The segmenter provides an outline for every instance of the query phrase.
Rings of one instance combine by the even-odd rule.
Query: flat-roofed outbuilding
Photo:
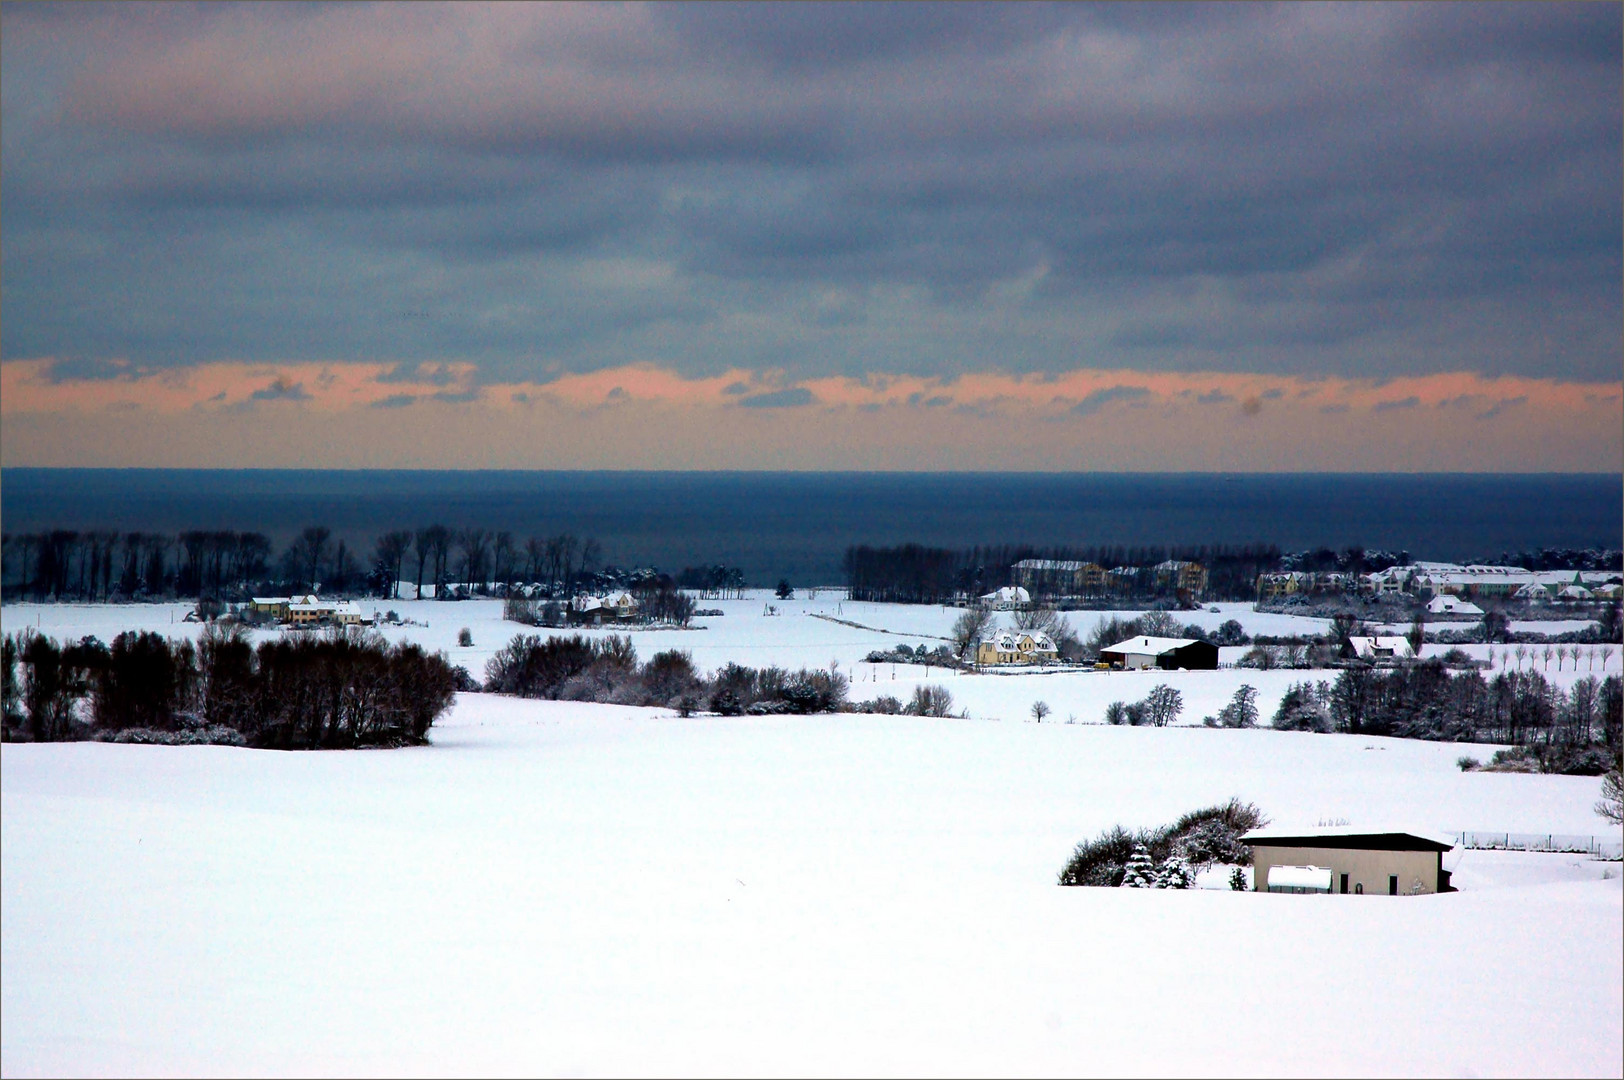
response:
[[[1140,636],[1126,640],[1101,650],[1100,659],[1106,663],[1128,670],[1149,668],[1215,670],[1218,665],[1218,648],[1211,643],[1193,639],[1178,639]]]
[[[1257,830],[1241,838],[1253,851],[1253,888],[1258,891],[1269,890],[1271,868],[1308,866],[1330,869],[1333,893],[1393,895],[1416,895],[1453,891],[1449,871],[1443,870],[1442,857],[1454,844],[1419,833],[1403,831],[1359,831],[1344,827],[1325,827],[1308,830]]]

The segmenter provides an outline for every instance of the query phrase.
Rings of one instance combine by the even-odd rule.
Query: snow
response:
[[[1312,866],[1289,866],[1279,865],[1268,867],[1267,888],[1291,888],[1318,889],[1328,892],[1331,888],[1331,869]]]
[[[1598,833],[1596,778],[1459,772],[1456,746],[1345,736],[867,716],[678,719],[661,711],[464,695],[424,749],[306,754],[85,743],[1,746],[0,1049],[7,1075],[168,1073],[883,1074],[1619,1074],[1624,1055],[1624,901],[1616,866],[1579,857],[1468,851],[1445,856],[1461,893],[1446,896],[1327,898],[1198,890],[1062,889],[1053,882],[1072,845],[1114,824],[1154,825],[1235,794],[1282,820],[1408,818],[1412,828]]]
[[[828,667],[832,662],[851,679],[851,697],[858,702],[888,694],[907,702],[917,684],[940,684],[952,693],[955,711],[967,708],[972,717],[1014,721],[1029,720],[1032,703],[1042,700],[1052,708],[1048,723],[1098,723],[1110,702],[1141,700],[1160,682],[1180,690],[1185,706],[1178,723],[1199,724],[1204,716],[1215,715],[1244,683],[1258,689],[1258,711],[1266,724],[1290,684],[1336,677],[1334,671],[1234,669],[1210,671],[1077,671],[1027,667],[974,673],[912,664],[868,664],[862,659],[874,650],[944,645],[962,608],[857,602],[844,599],[842,590],[825,589],[814,600],[801,591],[796,600],[778,601],[769,590],[751,591],[744,599],[700,601],[700,607],[725,611],[720,617],[696,617],[689,630],[631,630],[630,637],[643,660],[665,649],[687,650],[700,670],[713,671],[731,661],[751,666]],[[482,680],[489,658],[519,633],[582,633],[592,638],[627,630],[614,628],[550,631],[503,621],[501,600],[365,602],[365,613],[393,611],[419,625],[380,628],[386,639],[419,641]],[[60,639],[93,634],[106,642],[125,629],[152,630],[174,637],[199,635],[203,626],[180,621],[192,605],[6,604],[0,611],[0,624],[8,634],[29,625]],[[1174,612],[1176,619],[1214,629],[1227,619],[1238,619],[1249,634],[1322,633],[1328,621],[1252,611],[1249,604],[1216,604],[1220,611]],[[1581,660],[1545,662],[1539,645],[1520,662],[1563,688],[1588,675],[1599,677],[1624,671],[1624,649],[1593,645]],[[1423,659],[1458,647],[1470,657],[1516,667],[1515,646],[1427,644]],[[1065,615],[1085,639],[1100,619],[1133,617],[1143,612],[1070,612]],[[1219,663],[1233,665],[1249,650],[1245,647],[1221,647]],[[469,627],[474,645],[457,645],[460,628]],[[274,637],[278,630],[254,631],[255,639]]]

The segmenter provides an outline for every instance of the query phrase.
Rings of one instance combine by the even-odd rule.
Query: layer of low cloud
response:
[[[1621,368],[1621,17],[1618,5],[496,5],[420,5],[19,6],[0,8],[0,150],[5,155],[3,367],[51,356],[62,387],[122,386],[149,373],[224,365],[316,365],[343,381],[391,382],[376,418],[488,399],[494,388],[539,395],[559,379],[645,363],[679,382],[732,375],[729,395],[777,419],[834,402],[819,379],[1113,372],[1088,394],[1151,385],[1146,372],[1356,379],[1465,372],[1617,384]],[[1283,410],[1267,386],[1208,382],[1185,387],[1245,419]],[[921,414],[990,407],[951,391],[919,399]],[[1066,405],[1096,420],[1138,403],[1119,394]],[[326,400],[311,375],[277,391],[291,407]],[[1498,393],[1477,408],[1498,420],[1538,409]]]
[[[1085,369],[1034,376],[982,372],[948,378],[896,373],[827,376],[784,387],[782,371],[737,369],[695,378],[647,363],[528,381],[475,384],[471,367],[447,384],[428,366],[411,382],[389,364],[202,365],[117,379],[64,379],[50,358],[0,365],[0,455],[10,465],[311,466],[718,468],[1312,470],[1606,471],[1624,457],[1624,398],[1609,384],[1449,373],[1374,380],[1215,373],[1146,373]]]

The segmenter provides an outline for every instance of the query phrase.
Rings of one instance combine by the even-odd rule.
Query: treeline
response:
[[[591,640],[580,635],[558,636],[518,635],[487,663],[485,690],[524,697],[673,708],[685,715],[704,709],[724,715],[837,712],[846,707],[849,681],[835,670],[802,669],[793,672],[777,667],[754,669],[731,663],[708,678],[697,670],[688,652],[668,649],[640,664],[630,639],[619,634]]]
[[[1502,672],[1488,679],[1477,669],[1453,674],[1442,662],[1430,660],[1388,669],[1352,667],[1342,670],[1334,681],[1300,682],[1288,688],[1271,722],[1278,729],[1389,736],[1444,741],[1500,743],[1528,747],[1548,771],[1602,773],[1618,758],[1624,714],[1624,680],[1617,676],[1580,678],[1565,692],[1533,670]]]
[[[549,594],[562,593],[607,574],[616,584],[624,575],[601,568],[602,552],[597,540],[567,534],[518,540],[512,532],[431,524],[412,529],[394,529],[377,536],[371,550],[358,550],[323,525],[307,527],[276,556],[269,538],[258,532],[189,530],[177,534],[58,529],[0,536],[0,588],[9,596],[48,600],[113,601],[170,598],[242,599],[255,592],[309,592],[318,587],[327,595],[364,593],[397,599],[401,583],[411,581],[421,596],[426,586],[442,597],[453,582],[479,592],[500,591],[520,582],[536,584]]]
[[[704,599],[717,599],[742,598],[746,583],[742,568],[716,564],[711,566],[683,568],[677,576],[674,583],[677,588],[699,592]]]
[[[1273,545],[1204,545],[1180,547],[1142,546],[1039,547],[1028,545],[978,546],[961,550],[907,544],[891,547],[849,546],[842,561],[846,583],[853,599],[913,603],[939,603],[957,598],[979,596],[1016,583],[1014,564],[1029,558],[1091,562],[1107,570],[1131,565],[1145,571],[1133,594],[1148,594],[1153,588],[1149,567],[1171,559],[1198,562],[1209,572],[1206,597],[1216,599],[1254,599],[1258,574],[1273,569],[1281,560],[1281,551]]]
[[[629,617],[615,620],[687,627],[698,609],[694,598],[676,588],[669,577],[660,575],[638,579],[628,591],[638,603]],[[525,625],[550,628],[601,623],[603,609],[577,610],[570,605],[568,598],[526,596],[515,592],[508,595],[504,603],[504,619]]]
[[[210,626],[196,642],[166,639],[155,633],[122,632],[109,646],[92,637],[66,644],[29,632],[2,639],[4,733],[8,740],[62,741],[92,738],[158,742],[226,742],[273,749],[314,749],[409,745],[423,742],[432,723],[450,705],[458,677],[444,657],[407,642],[391,645],[376,635],[350,633],[266,641],[255,648],[240,630]]]

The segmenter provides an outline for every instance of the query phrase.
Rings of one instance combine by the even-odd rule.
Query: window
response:
[[[1398,895],[1398,877],[1395,875],[1389,875],[1389,895],[1395,896]]]

